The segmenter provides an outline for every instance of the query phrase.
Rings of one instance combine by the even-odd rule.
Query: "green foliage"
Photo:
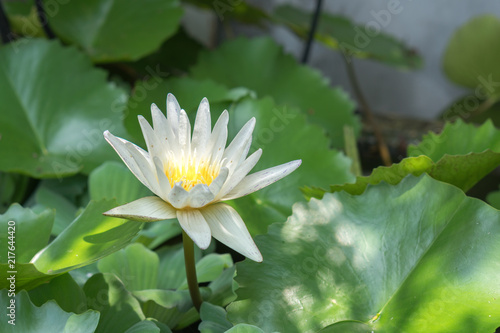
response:
[[[60,308],[55,301],[50,301],[39,307],[35,306],[31,301],[26,291],[22,291],[13,298],[8,297],[7,290],[0,290],[0,306],[4,309],[11,305],[11,300],[15,299],[15,325],[9,324],[6,318],[0,322],[0,330],[5,333],[16,332],[41,332],[82,333],[94,333],[99,320],[99,314],[97,311],[89,310],[81,314],[77,314],[65,311]]]
[[[174,34],[178,26],[183,13],[178,0],[148,0],[139,2],[131,0],[104,0],[72,1],[62,4],[45,0],[45,6],[46,12],[50,18],[49,22],[59,37],[65,41],[79,45],[95,62],[107,62],[139,59],[157,49],[165,39]]]
[[[359,25],[353,24],[347,17],[336,15],[332,15],[322,12],[320,16],[316,33],[315,39],[321,42],[326,46],[335,50],[340,50],[347,59],[352,62],[351,57],[376,60],[389,65],[405,69],[414,69],[422,67],[423,59],[417,54],[416,50],[408,47],[402,42],[389,35],[382,32],[375,33],[371,30]],[[278,7],[274,10],[273,17],[274,21],[284,25],[290,29],[296,34],[303,39],[307,38],[309,32],[311,21],[311,14],[289,5],[283,5]]]
[[[357,177],[355,183],[339,185],[331,185],[328,191],[315,187],[307,187],[302,189],[305,196],[309,199],[312,197],[318,198],[322,198],[325,192],[330,192],[345,191],[351,194],[358,195],[364,192],[364,191],[369,184],[375,185],[383,181],[393,185],[397,184],[409,174],[416,176],[426,173],[435,179],[457,186],[466,192],[485,176],[500,164],[500,154],[492,152],[491,150],[487,150],[481,153],[471,153],[464,155],[446,155],[439,159],[437,163],[433,162],[429,157],[423,155],[416,157],[411,157],[404,159],[399,164],[394,164],[389,167],[379,167],[373,170],[369,176]]]
[[[224,44],[216,51],[201,53],[198,63],[190,69],[192,76],[199,79],[210,79],[230,87],[246,87],[253,90],[261,97],[272,96],[278,105],[284,105],[290,108],[298,107],[312,122],[321,126],[326,130],[331,139],[333,147],[343,148],[343,125],[351,125],[357,134],[360,128],[359,119],[353,114],[354,104],[340,88],[331,88],[326,79],[310,67],[299,65],[291,55],[285,54],[279,46],[269,38],[258,38],[250,40],[242,38],[238,38]]]
[[[294,207],[294,213],[286,223],[272,224],[267,235],[257,236],[256,241],[264,257],[263,263],[255,263],[248,260],[238,265],[238,299],[229,306],[229,319],[233,322],[255,324],[267,331],[303,332],[314,331],[341,322],[343,331],[357,331],[362,321],[374,331],[393,332],[452,332],[464,331],[493,332],[499,324],[495,314],[500,312],[500,291],[496,286],[500,248],[497,240],[500,235],[500,213],[477,199],[468,198],[458,189],[424,175],[419,178],[409,176],[396,186],[383,183],[368,187],[363,195],[355,196],[342,192],[326,195],[321,201],[313,200],[307,204],[299,204]]]
[[[333,88],[318,71],[299,63],[270,38],[235,39],[209,50],[180,26],[183,10],[178,0],[132,0],[43,1],[49,26],[64,43],[47,40],[32,0],[3,2],[12,30],[22,38],[0,46],[0,249],[0,307],[16,302],[16,327],[1,320],[0,332],[189,332],[198,329],[203,333],[228,332],[493,332],[499,324],[495,315],[500,311],[497,273],[500,269],[499,212],[479,200],[466,197],[464,193],[500,163],[500,133],[489,121],[477,128],[463,123],[447,124],[442,133],[426,135],[419,145],[409,147],[409,156],[398,164],[374,169],[370,176],[354,178],[349,158],[335,149],[344,149],[343,128],[352,127],[352,147],[361,127],[352,101],[340,87]],[[257,118],[250,153],[261,147],[264,153],[253,172],[301,158],[302,166],[285,179],[252,194],[229,202],[246,222],[264,256],[264,263],[243,262],[238,255],[224,253],[226,248],[214,240],[205,251],[195,247],[196,274],[204,301],[198,314],[189,295],[179,223],[176,218],[147,224],[104,216],[107,210],[151,194],[120,160],[102,136],[105,130],[145,147],[137,116],[142,114],[149,122],[151,102],[165,111],[166,93],[173,93],[192,120],[203,96],[210,100],[212,126],[224,108],[229,111],[228,137],[230,141],[250,118]],[[499,19],[483,15],[460,28],[450,42],[444,61],[446,72],[455,82],[475,90],[473,100],[465,98],[459,104],[467,109],[451,109],[444,118],[473,115],[476,121],[491,115],[483,111],[495,105],[498,96],[496,83],[498,50],[495,38]],[[343,17],[323,13],[315,38],[326,46],[344,52],[344,56],[371,59],[400,68],[415,69],[423,62],[415,51],[383,32],[371,37],[366,28]],[[271,23],[284,25],[303,38],[309,30],[310,15],[292,7],[280,6],[271,15],[243,1],[183,1],[213,11],[227,34],[234,20],[264,28]],[[493,205],[498,205],[498,191],[487,198]],[[309,196],[323,199],[305,202],[300,187]]]
[[[59,178],[82,171],[88,173],[105,160],[116,158],[102,137],[103,130],[112,128],[114,132],[124,134],[119,118],[127,97],[122,90],[105,81],[105,72],[91,67],[91,62],[75,49],[63,47],[58,42],[36,40],[20,40],[0,48],[0,99],[5,106],[0,115],[1,150],[0,170],[26,174],[36,178],[55,177]],[[73,78],[78,78],[78,85],[71,84]]]
[[[298,187],[306,185],[324,186],[328,184],[341,184],[355,179],[349,170],[351,162],[342,153],[329,149],[329,142],[318,126],[307,123],[306,117],[295,108],[282,107],[276,106],[269,97],[261,100],[245,99],[230,109],[230,116],[229,131],[234,135],[236,130],[242,127],[251,117],[255,117],[257,121],[253,138],[253,148],[262,147],[263,153],[254,171],[265,169],[278,164],[297,159],[303,159],[299,172],[294,172],[285,179],[252,194],[233,201],[232,205],[236,207],[252,234],[265,233],[269,225],[274,222],[283,220],[290,215],[292,204],[303,199]],[[288,146],[294,149],[282,149]]]
[[[414,156],[425,155],[431,158],[435,162],[439,161],[444,155],[463,155],[471,153],[480,153],[489,150],[500,153],[500,131],[494,127],[491,121],[487,121],[482,125],[478,127],[471,124],[465,124],[461,119],[454,123],[447,123],[440,134],[436,134],[431,132],[423,137],[422,141],[417,145],[409,145],[408,150],[408,156]]]

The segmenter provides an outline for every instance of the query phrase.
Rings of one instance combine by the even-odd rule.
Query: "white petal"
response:
[[[160,144],[152,128],[148,122],[144,117],[139,115],[138,118],[141,129],[145,140],[148,151],[151,157],[157,156],[163,159],[163,152],[164,152],[163,148]]]
[[[223,157],[229,160],[233,159],[236,155],[240,156],[240,154],[247,143],[249,138],[251,138],[253,131],[255,127],[255,118],[251,118],[241,129],[238,133],[233,140],[225,150]]]
[[[181,110],[180,114],[179,123],[179,131],[178,129],[179,137],[179,144],[182,151],[186,152],[190,152],[191,150],[191,127],[188,116],[187,115],[185,111],[186,110]]]
[[[218,176],[212,182],[208,187],[211,193],[215,196],[217,196],[228,177],[229,172],[228,168],[224,167],[220,169],[220,171]]]
[[[179,118],[181,109],[179,104],[174,95],[170,93],[167,96],[167,120],[173,133],[176,137],[178,136]]]
[[[200,210],[209,226],[213,237],[243,255],[255,261],[260,262],[263,260],[262,256],[249,233],[243,221],[237,212],[227,204],[221,203],[216,204],[205,207]]]
[[[159,108],[153,103],[151,106],[151,109],[153,124],[154,131],[157,137],[165,152],[171,149],[171,145],[174,141],[175,137],[165,116]]]
[[[211,129],[211,119],[208,99],[204,97],[199,106],[196,117],[193,131],[192,140],[192,149],[197,152],[198,156],[202,156],[205,152],[210,137]]]
[[[181,182],[177,182],[174,186],[170,191],[168,195],[168,202],[173,206],[178,209],[181,209],[186,207],[189,196],[189,192],[184,189],[181,185]]]
[[[292,172],[300,166],[302,160],[297,160],[291,162],[263,170],[247,176],[230,192],[224,196],[222,200],[229,200],[241,197],[247,195],[265,187],[277,181],[286,176]]]
[[[214,198],[214,196],[206,184],[197,184],[192,188],[188,191],[189,197],[186,203],[189,207],[194,208],[199,208],[204,206],[211,202]]]
[[[222,157],[227,139],[227,126],[229,117],[227,110],[224,110],[214,126],[213,130],[210,136],[209,142],[205,154],[205,158],[211,162],[209,163],[217,163]]]
[[[141,169],[130,152],[126,145],[127,143],[131,144],[130,142],[121,138],[112,135],[109,131],[105,131],[104,136],[107,141],[114,149],[129,169],[136,177],[140,182],[151,190],[152,189],[143,173]]]
[[[146,152],[141,149],[135,145],[129,142],[128,141],[125,145],[131,155],[134,159],[141,171],[143,175],[147,182],[147,186],[154,194],[160,194],[158,181],[156,177],[156,171],[154,167],[152,162]]]
[[[152,159],[154,159],[155,168],[156,168],[157,177],[159,185],[159,192],[160,190],[159,196],[164,200],[168,201],[168,195],[171,189],[171,186],[169,181],[164,171],[163,165],[160,159],[156,156]]]
[[[252,169],[256,165],[260,158],[262,154],[262,149],[259,149],[251,155],[242,163],[237,168],[234,173],[230,175],[220,191],[218,195],[216,195],[216,200],[218,200],[233,190]]]
[[[210,245],[211,239],[211,232],[209,227],[204,217],[199,210],[195,209],[190,209],[188,210],[177,210],[177,216],[178,220],[182,228],[193,241],[200,249],[206,249]]]
[[[112,209],[102,214],[109,216],[118,217],[143,222],[150,222],[175,218],[176,216],[176,210],[170,205],[158,197],[152,196],[145,197]]]

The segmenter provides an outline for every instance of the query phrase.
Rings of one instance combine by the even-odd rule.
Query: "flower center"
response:
[[[215,165],[208,163],[205,159],[198,160],[189,153],[187,157],[183,155],[181,158],[174,158],[173,154],[169,154],[168,162],[165,166],[165,173],[172,188],[177,182],[182,182],[182,186],[187,192],[196,185],[199,184],[206,184],[208,187],[218,175],[220,170],[220,165],[215,164]]]

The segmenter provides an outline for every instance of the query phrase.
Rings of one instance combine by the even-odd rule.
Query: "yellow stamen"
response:
[[[172,153],[168,155],[167,162],[165,165],[165,173],[172,188],[177,182],[182,182],[182,187],[188,191],[196,185],[199,184],[206,184],[208,187],[218,175],[220,171],[220,164],[211,164],[207,161],[203,159],[196,159],[196,156],[181,154],[183,156],[175,158]]]

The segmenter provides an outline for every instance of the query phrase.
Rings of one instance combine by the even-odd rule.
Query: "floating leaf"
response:
[[[65,48],[55,41],[33,39],[14,42],[0,48],[0,98],[3,110],[0,114],[0,155],[0,170],[26,174],[36,178],[56,177],[60,178],[81,171],[87,173],[104,161],[117,158],[102,136],[103,131],[108,129],[119,135],[125,135],[120,118],[126,99],[125,92],[106,82],[106,72],[93,68],[89,60],[74,48]]]
[[[365,332],[359,326],[363,323],[375,332],[493,332],[499,324],[497,315],[500,311],[500,289],[497,282],[500,265],[500,213],[479,200],[467,197],[457,188],[423,175],[418,178],[409,176],[395,186],[383,183],[368,187],[362,195],[353,196],[345,192],[326,194],[322,200],[313,199],[307,204],[299,204],[294,207],[294,213],[286,223],[275,223],[269,229],[269,234],[254,238],[265,259],[261,264],[247,260],[237,265],[238,299],[228,307],[228,318],[234,323],[254,324],[267,331],[312,333],[333,324],[342,325],[340,332]]]
[[[95,62],[107,62],[129,60],[135,60],[150,53],[159,48],[162,42],[176,32],[183,12],[177,0],[148,0],[139,2],[131,0],[89,0],[84,2],[78,1],[72,1],[62,4],[54,2],[45,1],[45,8],[51,26],[61,39],[77,44],[84,49]]]
[[[475,17],[458,29],[451,38],[445,52],[443,62],[444,70],[448,77],[456,83],[473,89],[481,95],[477,97],[483,97],[498,95],[499,89],[498,79],[500,76],[500,65],[498,61],[500,57],[500,46],[498,42],[498,36],[500,33],[500,19],[494,15],[487,14]]]
[[[99,319],[99,312],[91,310],[89,310],[81,314],[68,313],[61,309],[54,301],[50,301],[39,307],[33,305],[26,291],[19,292],[16,296],[11,298],[8,294],[6,290],[0,290],[0,306],[5,309],[12,305],[12,300],[15,300],[14,321],[15,325],[10,324],[8,320],[14,319],[9,316],[9,311],[0,322],[0,331],[4,333],[25,332],[47,332],[78,333],[93,333],[97,326]]]
[[[343,148],[343,125],[351,125],[356,133],[359,132],[360,126],[358,118],[353,114],[354,104],[341,88],[331,88],[325,78],[312,68],[298,64],[291,55],[284,54],[282,48],[269,38],[260,38],[250,39],[239,38],[223,44],[218,50],[201,53],[198,62],[191,70],[192,75],[199,79],[210,79],[230,87],[244,87],[254,90],[261,97],[269,95],[273,97],[278,105],[285,105],[289,108],[299,107],[303,113],[308,115],[310,120],[326,129],[332,141],[333,146],[337,148]]]
[[[423,60],[414,49],[408,47],[394,37],[382,32],[383,26],[389,24],[390,20],[392,14],[387,10],[382,10],[376,13],[378,20],[371,21],[369,25],[362,26],[354,24],[344,16],[332,15],[322,12],[319,18],[315,39],[321,42],[326,46],[333,49],[341,51],[345,57],[350,58],[354,56],[362,59],[366,58],[376,60],[392,66],[407,69],[421,68]],[[296,34],[303,39],[307,38],[310,29],[311,21],[311,14],[289,5],[283,5],[276,8],[273,14],[273,18],[277,23],[281,23],[289,28]]]

